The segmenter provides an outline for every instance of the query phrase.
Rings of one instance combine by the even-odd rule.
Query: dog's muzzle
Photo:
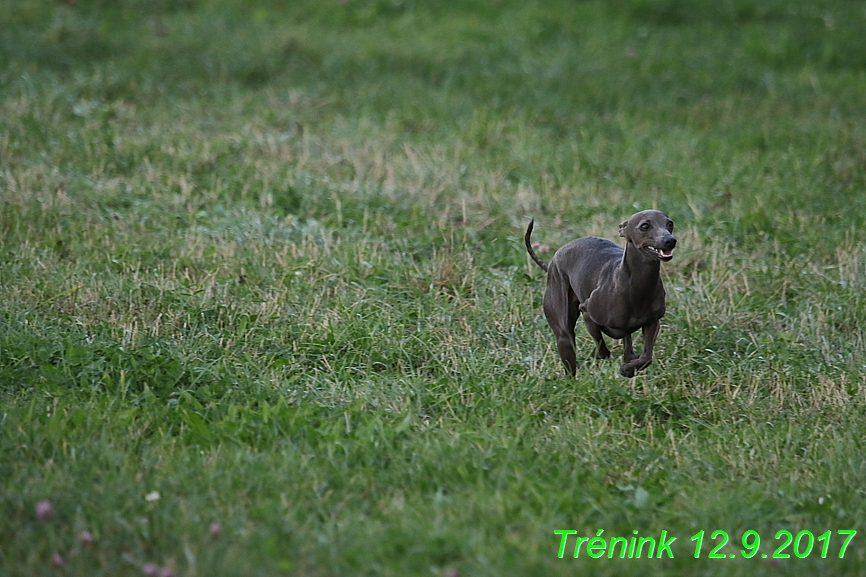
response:
[[[662,247],[658,247],[647,245],[643,248],[654,255],[660,260],[665,261],[670,261],[673,257],[673,251],[677,243],[677,239],[671,235],[662,242]]]

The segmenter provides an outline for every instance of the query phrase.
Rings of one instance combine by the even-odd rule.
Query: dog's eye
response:
[[[672,221],[668,221],[667,226],[667,230],[670,232],[672,232],[674,228],[674,224]]]
[[[649,230],[650,228],[650,224],[646,222],[644,222],[639,226],[640,230],[645,231]]]

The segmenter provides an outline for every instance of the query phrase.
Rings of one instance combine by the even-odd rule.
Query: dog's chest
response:
[[[659,286],[659,290],[647,295],[619,295],[621,298],[605,299],[592,299],[582,311],[587,316],[594,322],[599,325],[604,333],[613,338],[620,338],[660,319],[665,313],[665,294],[663,288]]]

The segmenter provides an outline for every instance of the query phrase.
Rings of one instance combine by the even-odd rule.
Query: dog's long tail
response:
[[[530,256],[533,260],[540,268],[546,272],[548,271],[548,265],[541,260],[537,255],[533,249],[531,243],[530,239],[534,224],[534,218],[529,224],[525,234],[525,245],[528,252]]]

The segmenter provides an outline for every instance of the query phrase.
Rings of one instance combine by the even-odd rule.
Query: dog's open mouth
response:
[[[663,249],[659,249],[652,246],[645,246],[645,249],[649,252],[657,256],[660,260],[664,261],[668,261],[672,259],[673,255],[673,249],[667,250]]]

